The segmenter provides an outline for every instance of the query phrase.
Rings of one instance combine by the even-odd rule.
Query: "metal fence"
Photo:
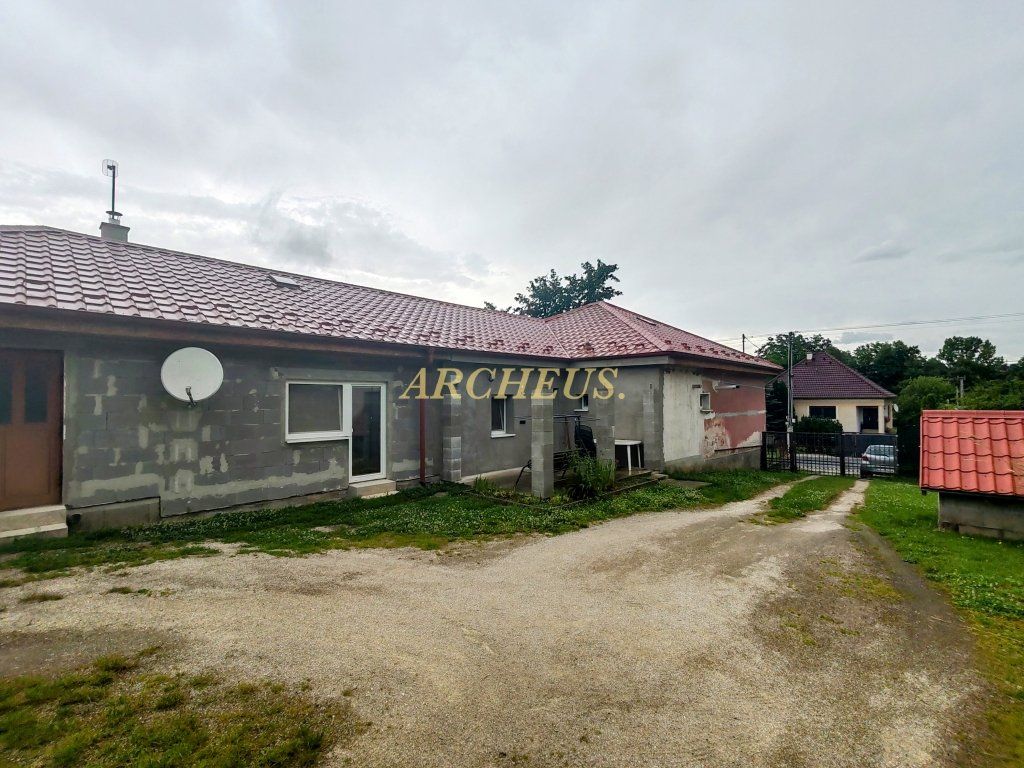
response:
[[[765,431],[762,436],[761,455],[761,465],[763,469],[774,471],[805,471],[823,475],[859,476],[864,475],[893,475],[899,472],[899,456],[897,436],[888,434],[771,432]]]

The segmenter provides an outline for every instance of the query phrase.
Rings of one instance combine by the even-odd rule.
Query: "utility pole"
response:
[[[746,338],[745,334],[741,334],[742,342],[742,350],[744,354],[745,352]]]
[[[789,332],[788,337],[788,360],[787,383],[787,432],[794,432],[794,412],[793,389],[793,376],[792,372],[793,364],[793,332]]]

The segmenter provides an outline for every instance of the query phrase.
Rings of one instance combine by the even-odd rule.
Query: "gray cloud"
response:
[[[860,262],[885,261],[891,261],[901,259],[908,255],[911,251],[910,249],[892,241],[887,241],[865,249],[858,254],[856,260]]]
[[[35,221],[94,232],[106,203],[99,161],[109,155],[121,161],[125,218],[135,240],[302,270],[460,301],[506,305],[531,276],[597,258],[621,264],[625,305],[715,338],[776,329],[827,327],[1014,311],[1024,279],[1024,147],[1018,139],[1024,118],[1024,47],[1018,42],[1024,9],[1019,3],[646,3],[339,3],[288,2],[211,4],[192,0],[172,5],[46,2],[9,4],[0,12],[6,43],[0,47],[0,96],[13,118],[0,123],[0,221]],[[1001,323],[984,328],[1008,358],[1024,355],[1024,324]],[[919,328],[894,333],[933,351],[947,329]]]

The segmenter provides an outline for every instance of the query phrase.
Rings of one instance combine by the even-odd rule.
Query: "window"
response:
[[[506,398],[499,398],[495,397],[491,399],[491,437],[511,435],[508,428],[510,420],[510,400]]]
[[[711,402],[711,397],[710,393],[706,392],[701,392],[699,397],[700,407],[701,412],[708,413],[712,411]]]
[[[809,417],[813,418],[827,419],[836,420],[836,406],[809,406]]]
[[[287,387],[286,424],[286,440],[290,442],[305,442],[344,439],[349,436],[345,415],[346,411],[344,385],[337,383],[306,383],[288,382]]]
[[[580,411],[582,412],[589,411],[589,394],[583,394],[577,402],[576,411]]]

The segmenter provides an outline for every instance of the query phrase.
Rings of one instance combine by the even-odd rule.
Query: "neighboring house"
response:
[[[921,489],[939,492],[939,523],[941,527],[956,530],[961,533],[1024,541],[1024,411],[971,411],[937,410],[923,412],[921,416],[920,473],[919,481]]]
[[[895,395],[825,352],[817,351],[807,355],[806,359],[793,365],[792,371],[794,410],[795,418],[809,417],[831,419],[842,422],[844,432],[863,433],[883,433],[892,430]],[[788,379],[784,372],[777,378],[784,382]]]
[[[647,467],[757,464],[759,435],[765,420],[764,384],[779,371],[775,365],[602,301],[546,320],[519,316],[129,243],[124,229],[108,225],[102,238],[40,226],[0,226],[0,512],[22,528],[57,526],[63,510],[84,527],[154,521],[162,517],[272,502],[292,503],[320,496],[381,491],[408,483],[453,480],[518,469],[537,456],[530,487],[541,496],[550,494],[552,443],[564,439],[551,425],[563,414],[581,415],[592,426],[602,458],[615,457],[615,442],[641,443]],[[553,403],[461,397],[421,400],[400,398],[421,368],[469,371],[481,367],[619,368],[613,399],[558,397]],[[170,397],[161,386],[161,364],[171,352],[186,346],[205,347],[220,359],[226,376],[218,393],[193,408]],[[48,506],[51,522],[3,511]]]

